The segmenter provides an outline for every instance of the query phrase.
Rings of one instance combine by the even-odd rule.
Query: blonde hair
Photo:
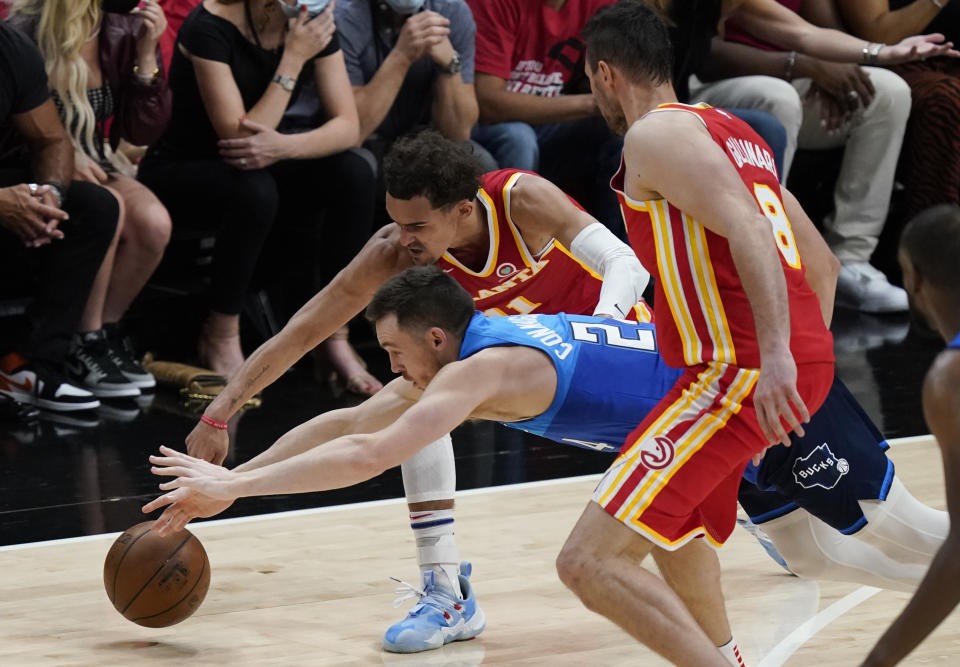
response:
[[[103,12],[100,0],[15,0],[10,16],[21,16],[36,25],[37,44],[44,59],[50,85],[62,103],[61,119],[76,149],[96,161],[101,152],[96,145],[96,117],[87,95],[89,67],[79,52],[99,31]],[[122,155],[114,153],[108,145],[101,148],[115,169],[128,174],[133,167]]]

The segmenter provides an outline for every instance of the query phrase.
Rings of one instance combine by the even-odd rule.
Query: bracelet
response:
[[[867,43],[869,44],[862,49],[862,59],[865,64],[876,64],[878,61],[879,51],[887,44],[881,43]]]
[[[784,73],[784,79],[789,82],[793,80],[794,72],[799,56],[795,50],[788,53],[785,64]]]
[[[58,181],[49,180],[43,182],[42,185],[46,185],[49,187],[49,191],[53,194],[57,201],[57,207],[61,208],[65,197],[66,187],[64,184]]]
[[[941,0],[931,0],[932,3],[939,9],[943,9],[945,6],[942,2]]]
[[[211,418],[204,414],[200,418],[201,422],[219,430],[225,430],[229,427],[227,423],[218,421]]]
[[[141,82],[146,83],[151,83],[156,80],[159,74],[159,66],[155,67],[152,72],[149,76],[140,74],[140,70],[139,65],[134,65],[133,70],[134,74]]]

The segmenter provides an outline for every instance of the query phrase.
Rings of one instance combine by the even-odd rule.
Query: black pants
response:
[[[322,158],[284,161],[260,170],[238,170],[217,159],[185,160],[153,151],[141,161],[138,178],[163,201],[173,218],[174,230],[192,227],[217,231],[210,290],[210,308],[225,314],[239,314],[259,263],[260,273],[275,278],[281,273],[297,275],[298,294],[286,293],[299,306],[328,281],[354,257],[372,233],[376,175],[367,160],[355,151],[346,151]]]
[[[63,208],[71,217],[58,225],[65,237],[38,248],[26,248],[20,238],[0,227],[0,262],[7,280],[25,272],[33,279],[32,302],[27,311],[27,330],[16,345],[17,350],[29,359],[59,365],[66,356],[71,335],[76,331],[93,282],[116,231],[119,213],[118,201],[104,188],[87,182],[73,181],[66,190]],[[20,169],[2,169],[0,173],[0,188],[32,181],[28,171]]]

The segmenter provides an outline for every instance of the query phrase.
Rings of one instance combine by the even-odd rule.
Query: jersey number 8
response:
[[[787,264],[794,269],[800,269],[801,265],[799,253],[789,220],[785,212],[782,202],[773,190],[766,184],[754,183],[754,195],[763,213],[771,223],[776,243]]]

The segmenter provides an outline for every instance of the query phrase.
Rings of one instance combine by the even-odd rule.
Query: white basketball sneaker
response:
[[[412,597],[420,598],[404,620],[390,627],[384,636],[383,647],[385,651],[400,653],[412,653],[439,648],[448,643],[470,639],[480,634],[485,629],[485,615],[477,603],[469,579],[473,566],[468,562],[461,562],[460,567],[459,581],[464,600],[458,600],[449,591],[435,584],[435,573],[431,571],[424,572],[422,588],[418,589],[406,583],[396,591],[400,597],[394,602],[395,606]]]
[[[850,263],[842,266],[838,276],[836,294],[838,302],[842,305],[870,313],[883,313],[906,312],[909,307],[906,291],[901,288],[890,284],[885,275],[868,263]]]

